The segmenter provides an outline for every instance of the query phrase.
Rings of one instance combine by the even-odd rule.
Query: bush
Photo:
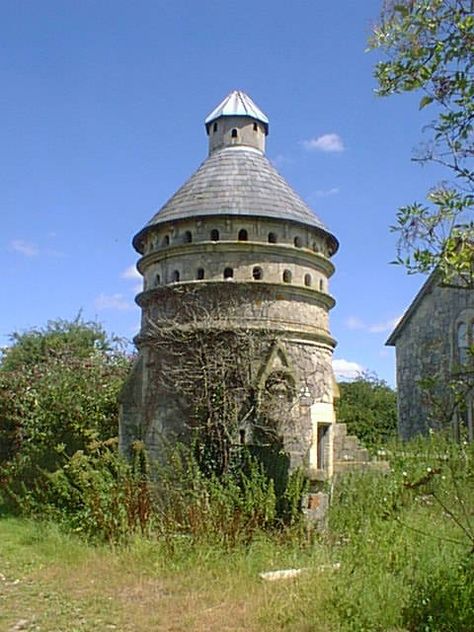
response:
[[[7,499],[15,507],[18,498],[27,490],[29,494],[40,493],[45,481],[44,472],[54,472],[60,468],[79,450],[83,450],[93,441],[104,441],[118,434],[118,394],[129,369],[130,361],[112,341],[107,340],[99,326],[78,321],[69,324],[59,321],[56,325],[51,322],[43,332],[37,330],[16,336],[14,345],[3,353],[0,371],[0,484]]]
[[[368,374],[364,374],[350,382],[339,382],[340,397],[336,402],[336,412],[337,420],[347,424],[348,433],[356,435],[368,448],[375,449],[390,440],[397,436],[397,399],[396,392],[384,381]]]

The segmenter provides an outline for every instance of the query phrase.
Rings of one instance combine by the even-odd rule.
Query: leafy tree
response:
[[[95,322],[85,322],[79,313],[77,317],[71,321],[61,319],[49,321],[45,327],[32,329],[25,332],[14,332],[10,337],[11,345],[1,350],[0,363],[0,370],[7,371],[32,367],[58,353],[67,352],[77,358],[85,358],[96,352],[107,352],[117,348],[120,342],[118,339],[109,337],[101,325]]]
[[[118,421],[118,394],[129,368],[130,362],[115,341],[109,339],[101,327],[95,323],[85,323],[79,318],[72,322],[60,321],[49,322],[46,328],[13,335],[14,344],[4,352],[0,366],[0,482],[14,494],[25,488],[35,489],[43,478],[41,472],[51,472],[59,468],[78,450],[83,450],[92,442],[106,440],[117,435]]]
[[[374,376],[365,373],[352,381],[339,383],[340,397],[336,404],[336,413],[338,421],[346,423],[349,433],[355,435],[364,442],[367,447],[376,447],[397,435],[397,403],[396,392],[384,381]]]
[[[379,25],[375,28],[371,43],[373,48],[380,48],[387,57],[377,64],[375,73],[378,83],[378,93],[383,96],[412,91],[424,92],[418,107],[431,109],[435,117],[426,129],[430,135],[414,160],[423,163],[432,162],[446,167],[451,180],[436,185],[427,194],[427,204],[418,202],[400,208],[397,215],[397,223],[393,228],[399,235],[397,262],[406,266],[409,272],[428,272],[435,268],[440,270],[446,283],[472,288],[474,284],[473,262],[474,225],[472,216],[474,200],[472,160],[474,153],[473,126],[474,112],[474,6],[472,0],[390,0],[385,3]]]

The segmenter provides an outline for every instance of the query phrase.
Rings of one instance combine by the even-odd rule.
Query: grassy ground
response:
[[[173,553],[147,541],[137,541],[127,548],[118,550],[88,545],[72,537],[61,534],[53,527],[27,521],[3,517],[0,521],[0,631],[33,630],[64,632],[107,630],[139,631],[146,630],[174,631],[187,630],[226,631],[276,629],[271,605],[291,600],[304,582],[314,579],[314,572],[304,579],[275,583],[262,582],[257,576],[260,571],[306,565],[313,568],[328,561],[325,550],[319,546],[303,552],[290,545],[279,545],[263,540],[257,541],[249,548],[226,553],[203,545],[193,548],[186,542],[177,544]],[[328,579],[322,575],[321,588]],[[326,630],[321,626],[306,629]]]
[[[392,472],[385,474],[370,473],[349,475],[335,485],[330,514],[330,530],[310,543],[305,537],[256,536],[249,545],[241,543],[228,550],[206,538],[193,543],[189,537],[169,537],[165,540],[139,538],[119,547],[92,545],[52,525],[0,514],[0,632],[35,631],[48,632],[103,631],[212,631],[371,632],[472,632],[474,628],[474,524],[474,475],[471,455],[440,453],[440,448],[420,445],[399,457],[392,453]],[[259,579],[260,572],[288,568],[305,568],[304,574],[295,579],[269,583]],[[428,450],[422,459],[421,449]]]

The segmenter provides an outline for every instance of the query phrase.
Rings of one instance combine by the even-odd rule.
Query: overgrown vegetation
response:
[[[117,452],[115,398],[130,361],[112,345],[101,346],[87,333],[79,347],[69,346],[67,323],[51,324],[39,337],[53,335],[54,345],[37,345],[37,333],[17,339],[0,370],[0,429],[4,443],[0,466],[4,515],[0,515],[0,580],[4,589],[0,626],[13,627],[24,609],[30,630],[66,630],[71,618],[80,614],[80,630],[114,625],[124,630],[171,629],[221,630],[228,611],[226,629],[343,631],[410,630],[466,632],[474,628],[474,450],[472,444],[456,443],[435,434],[404,445],[387,439],[393,430],[393,391],[376,379],[361,379],[348,385],[340,404],[362,413],[359,419],[350,414],[369,445],[383,445],[392,466],[389,472],[364,472],[335,477],[326,532],[312,533],[301,519],[301,497],[305,490],[302,472],[295,472],[282,484],[243,446],[233,450],[224,474],[203,468],[198,446],[178,446],[171,452],[166,465],[149,465],[141,442],[133,444],[133,458],[125,461]],[[290,583],[267,585],[258,578],[261,571],[300,567],[304,572]],[[72,327],[74,341],[87,324],[77,321]],[[68,580],[72,556],[75,568],[74,583]],[[23,515],[21,520],[10,517],[12,509]],[[127,599],[126,595],[140,593],[140,599]],[[45,600],[42,594],[54,594],[54,601]],[[57,344],[57,328],[65,337]],[[167,599],[156,599],[157,588]]]
[[[472,518],[474,507],[473,445],[454,444],[434,435],[409,444],[386,446],[392,466],[390,472],[352,473],[335,480],[327,532],[310,537],[303,531],[270,529],[269,492],[259,499],[260,512],[250,519],[245,503],[256,506],[254,491],[248,496],[241,490],[204,483],[199,475],[185,497],[173,485],[189,467],[183,457],[176,465],[176,480],[169,479],[168,500],[154,522],[149,514],[144,535],[127,536],[127,545],[112,549],[81,544],[63,530],[0,518],[2,572],[6,575],[6,599],[0,621],[12,624],[19,615],[15,606],[24,598],[24,610],[45,630],[67,629],[47,622],[61,620],[64,612],[81,611],[81,629],[92,630],[99,619],[124,630],[167,629],[186,629],[231,630],[311,630],[317,632],[402,630],[436,632],[466,632],[474,628],[473,543]],[[260,572],[283,568],[305,568],[297,580],[267,583],[258,578]],[[53,602],[31,593],[31,585],[39,585],[38,592],[56,595]],[[103,505],[109,515],[117,514],[117,505]],[[69,581],[71,554],[74,558],[74,582]],[[234,516],[236,493],[242,504]],[[191,470],[184,474],[192,480],[196,473]],[[166,528],[157,528],[165,515],[172,518],[160,524]],[[108,604],[106,609],[98,610],[97,603]]]
[[[49,475],[59,470],[79,451],[85,450],[92,442],[108,440],[117,434],[118,416],[118,394],[130,365],[130,360],[123,352],[118,341],[108,338],[103,329],[95,323],[87,323],[78,318],[74,322],[58,321],[50,322],[45,329],[12,335],[13,345],[3,351],[0,366],[0,480],[6,496],[13,506],[20,506],[26,499],[47,493],[46,481]]]

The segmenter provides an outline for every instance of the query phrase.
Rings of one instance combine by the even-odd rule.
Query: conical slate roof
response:
[[[319,229],[327,235],[332,243],[332,251],[335,252],[338,246],[337,240],[325,227],[321,221],[275,169],[271,163],[259,149],[243,144],[228,144],[222,148],[214,150],[195,172],[152,218],[144,228],[135,236],[133,243],[136,249],[140,251],[142,238],[153,226],[177,220],[210,216],[224,216],[263,217],[296,222]],[[225,98],[206,119],[207,126],[218,117],[225,116],[240,116],[253,118],[268,125],[268,119],[247,95],[239,91],[234,91]]]
[[[152,226],[181,219],[214,215],[218,216],[229,215],[263,217],[294,221],[318,228],[331,235],[322,222],[288,184],[263,154],[257,150],[243,146],[223,148],[211,154],[196,171],[154,216],[142,231],[135,236],[134,243],[136,247],[144,232]]]
[[[245,116],[253,118],[263,123],[267,134],[269,121],[267,117],[247,94],[241,91],[234,90],[230,93],[208,116],[205,120],[205,125],[208,130],[210,123],[223,116]]]

